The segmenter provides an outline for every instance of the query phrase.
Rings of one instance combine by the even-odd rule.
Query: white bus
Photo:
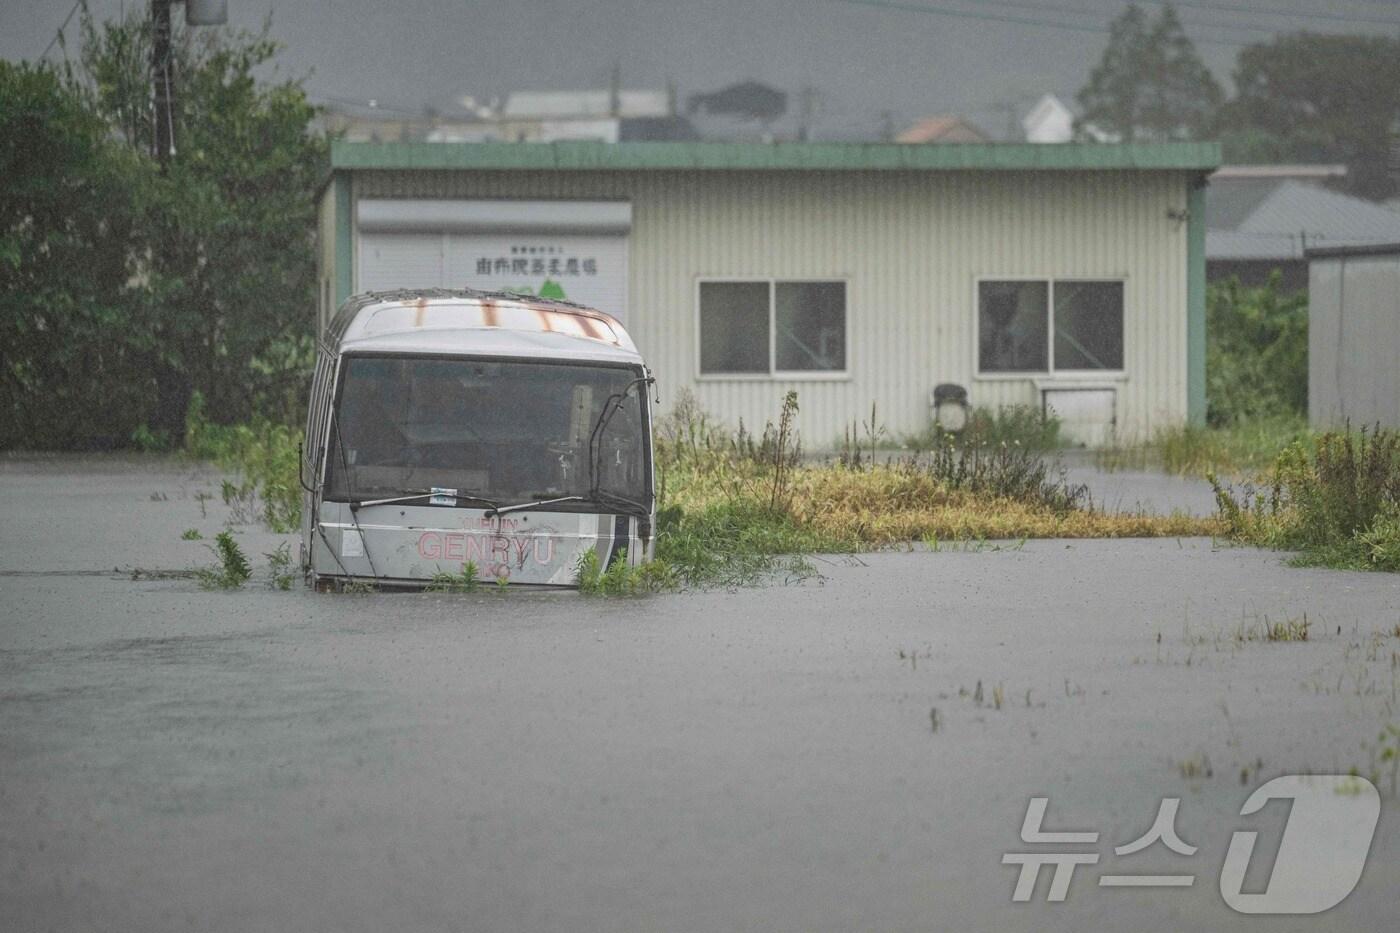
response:
[[[579,561],[591,549],[603,568],[620,559],[634,566],[652,557],[655,516],[649,371],[622,325],[605,313],[560,301],[469,290],[429,289],[365,294],[351,298],[339,310],[321,340],[311,392],[303,457],[302,566],[312,586],[325,590],[356,582],[388,587],[423,586],[441,574],[461,575],[470,563],[481,581],[576,586]]]

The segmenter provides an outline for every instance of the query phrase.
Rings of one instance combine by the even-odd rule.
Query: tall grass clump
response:
[[[1245,286],[1233,279],[1211,285],[1207,291],[1206,425],[1174,425],[1160,428],[1147,437],[1129,438],[1095,453],[1100,469],[1158,469],[1171,474],[1201,476],[1211,473],[1242,476],[1268,469],[1288,445],[1312,438],[1307,425],[1307,294],[1285,291],[1277,274],[1262,286]]]
[[[602,565],[596,550],[589,549],[581,555],[577,564],[575,581],[581,594],[587,596],[633,596],[675,589],[679,583],[669,563],[662,557],[634,566],[629,566],[626,549],[621,550],[606,568]]]
[[[1014,442],[1001,441],[973,444],[959,443],[950,437],[928,453],[926,470],[949,490],[961,490],[995,499],[1007,499],[1043,507],[1060,514],[1075,510],[1087,502],[1087,486],[1068,483],[1064,468],[1053,469],[1041,450]]]
[[[1400,432],[1378,428],[1325,432],[1309,444],[1297,441],[1284,450],[1260,481],[1236,491],[1212,477],[1220,513],[1234,539],[1253,544],[1300,551],[1300,563],[1346,568],[1400,571]]]
[[[797,393],[787,392],[776,424],[771,422],[756,436],[742,424],[732,433],[710,418],[689,392],[682,392],[670,414],[659,421],[655,434],[658,477],[658,513],[655,557],[668,568],[676,585],[739,587],[773,576],[805,577],[813,571],[802,555],[817,550],[839,550],[833,540],[821,540],[799,526],[793,515],[794,480],[801,474],[801,444],[796,431]]]
[[[920,450],[927,450],[946,443],[950,437],[960,446],[975,448],[993,448],[1003,445],[1046,454],[1065,446],[1061,434],[1061,420],[1053,414],[1048,414],[1038,407],[1029,405],[1009,405],[996,408],[972,408],[963,429],[953,436],[934,423],[922,433],[906,437],[904,446]]]
[[[1040,537],[1101,537],[1211,534],[1219,530],[1218,520],[1105,513],[1091,508],[1085,488],[1067,482],[1040,451],[1012,440],[970,444],[943,434],[931,448],[897,459],[880,460],[876,453],[882,433],[872,409],[870,421],[852,426],[840,454],[828,463],[802,461],[795,428],[797,397],[789,393],[778,421],[755,437],[744,430],[732,434],[714,422],[684,393],[656,431],[659,502],[657,552],[687,585],[738,585],[778,575],[801,577],[812,570],[804,555],[891,547],[927,539],[946,541]]]
[[[1210,473],[1240,476],[1253,474],[1271,467],[1283,450],[1296,441],[1309,441],[1313,436],[1304,417],[1298,414],[1279,414],[1234,422],[1225,426],[1173,425],[1160,428],[1144,443],[1117,445],[1095,451],[1095,463],[1101,469],[1107,471],[1127,469],[1159,469],[1169,474],[1203,477]]]
[[[289,534],[300,526],[302,492],[299,481],[301,428],[258,416],[246,424],[220,425],[207,420],[201,396],[196,395],[192,401],[186,431],[186,454],[195,458],[213,461],[237,474],[238,482],[225,486],[224,499],[244,502],[255,499],[259,506],[256,510],[265,525],[274,532]]]

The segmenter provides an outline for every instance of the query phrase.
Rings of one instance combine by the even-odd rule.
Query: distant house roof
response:
[[[1076,136],[1076,119],[1074,111],[1053,94],[1046,93],[1021,120],[1026,143],[1059,144],[1073,141]],[[1099,143],[1118,143],[1122,141],[1117,134],[1105,131],[1091,123],[1078,126],[1079,133],[1087,140]]]
[[[1064,143],[1073,140],[1074,114],[1057,96],[1048,93],[1043,95],[1021,121],[1027,143]]]
[[[1247,178],[1221,179],[1217,176],[1207,189],[1207,260],[1302,260],[1306,248],[1376,244],[1400,240],[1400,214],[1373,203],[1290,178]]]
[[[1260,179],[1291,179],[1305,181],[1323,182],[1344,179],[1347,174],[1347,166],[1343,164],[1230,164],[1221,166],[1212,176],[1212,180],[1253,178]]]
[[[671,115],[670,93],[665,90],[622,90],[617,93],[617,113],[613,112],[613,92],[604,90],[547,91],[520,91],[509,94],[502,111],[503,116],[514,119],[529,118],[590,118],[614,116],[629,118],[650,118],[667,117]]]
[[[897,143],[984,143],[991,142],[991,138],[980,128],[959,116],[953,115],[942,115],[922,119],[894,137]]]
[[[1384,257],[1393,256],[1400,257],[1400,241],[1390,243],[1380,243],[1364,245],[1342,246],[1319,248],[1309,248],[1306,252],[1306,258],[1310,260],[1315,259],[1361,257]]]

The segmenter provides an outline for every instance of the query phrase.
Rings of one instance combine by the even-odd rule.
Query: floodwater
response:
[[[1238,815],[1251,790],[1280,773],[1370,770],[1378,730],[1397,721],[1400,591],[1394,576],[1287,568],[1277,553],[1213,547],[1209,540],[1032,542],[1015,551],[885,553],[818,561],[822,577],[797,585],[607,601],[550,593],[336,596],[271,590],[258,579],[239,592],[202,592],[190,579],[132,579],[112,568],[182,569],[209,559],[200,542],[180,540],[189,527],[210,538],[227,518],[214,472],[157,460],[0,460],[0,897],[8,929],[113,930],[1031,930],[1064,929],[1215,930],[1272,924],[1232,913],[1216,881],[1233,829],[1261,829],[1260,850],[1277,848],[1282,814]],[[1368,866],[1355,892],[1331,912],[1286,920],[1289,929],[1373,931],[1393,927],[1400,873],[1395,794],[1389,779]],[[1031,797],[1049,797],[1044,829],[1098,832],[1096,864],[1077,870],[1064,903],[1047,903],[1048,869],[1030,903],[1011,903],[1018,870],[1001,856],[1040,848],[1017,838]],[[1121,858],[1112,851],[1151,827],[1162,797],[1181,798],[1176,828],[1195,856],[1153,848]],[[1193,874],[1191,888],[1149,890],[1099,887],[1105,872]],[[1256,641],[1262,623],[1308,616],[1308,641]],[[256,563],[283,539],[244,525],[239,538]]]

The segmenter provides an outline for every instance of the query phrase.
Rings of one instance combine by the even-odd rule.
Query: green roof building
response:
[[[436,286],[516,290],[575,300],[620,317],[657,375],[664,406],[688,389],[715,417],[753,427],[774,418],[788,389],[800,393],[800,431],[809,450],[830,446],[875,403],[883,426],[893,436],[921,431],[929,425],[931,389],[946,382],[964,386],[973,407],[1030,405],[1057,413],[1071,436],[1091,445],[1147,437],[1156,427],[1204,418],[1204,184],[1220,157],[1216,144],[745,144],[637,142],[528,144],[336,143],[320,208],[320,321],[351,293],[392,288]]]

